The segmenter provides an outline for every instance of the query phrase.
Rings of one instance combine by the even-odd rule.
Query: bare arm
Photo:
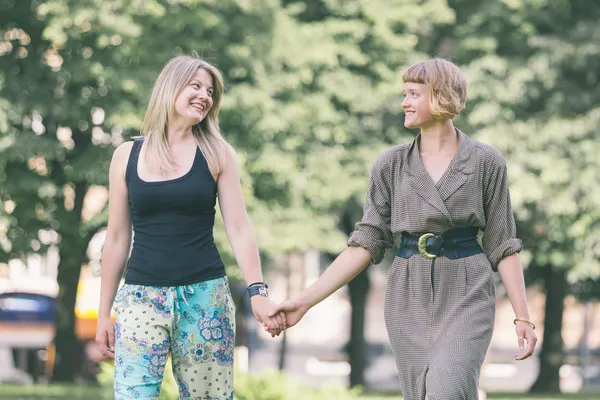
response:
[[[363,217],[361,221],[356,224],[356,229],[350,236],[347,242],[349,246],[340,254],[315,283],[301,293],[296,300],[284,302],[277,306],[277,311],[285,311],[288,325],[293,327],[310,308],[322,301],[350,281],[372,262],[376,264],[381,262],[385,253],[385,249],[393,246],[393,238],[390,221],[391,213],[391,188],[393,180],[392,176],[394,156],[394,152],[386,152],[379,157],[371,169],[371,175],[364,206]]]
[[[218,194],[219,204],[224,223],[226,234],[233,250],[236,260],[242,271],[247,285],[263,281],[260,257],[257,245],[256,236],[246,209],[241,187],[237,163],[232,149],[226,152],[226,164],[218,179]],[[267,298],[258,295],[251,298],[253,312],[258,321],[264,324],[273,335],[280,333],[283,328],[283,315],[270,318],[267,313],[275,306]]]
[[[263,280],[260,259],[255,234],[249,217],[247,213],[239,179],[239,175],[235,159],[232,151],[227,151],[226,167],[220,174],[218,180],[218,194],[219,204],[224,223],[226,234],[231,245],[237,262],[242,270],[246,283],[249,284]]]
[[[109,176],[109,217],[107,231],[102,253],[101,268],[101,289],[99,311],[99,318],[110,318],[110,312],[117,289],[123,273],[130,250],[132,234],[131,221],[128,200],[128,193],[125,178],[125,170],[132,144],[128,142],[123,144],[116,149],[111,160]]]
[[[515,253],[502,259],[498,265],[498,270],[507,293],[516,317],[521,319],[530,320],[527,302],[523,272],[519,256]],[[537,340],[537,337],[531,328],[530,325],[522,321],[518,321],[516,326],[519,348],[526,351],[515,358],[521,360],[527,358],[533,354]],[[524,340],[527,340],[527,350],[524,349]]]
[[[362,270],[368,266],[371,260],[371,255],[369,251],[363,247],[351,246],[345,249],[324,272],[319,279],[301,293],[297,300],[299,306],[309,309],[331,295],[358,275]]]
[[[364,247],[356,246],[350,246],[343,251],[326,270],[317,281],[303,291],[296,300],[288,300],[278,305],[276,309],[271,312],[270,315],[283,311],[286,313],[286,321],[288,327],[296,325],[308,310],[332,294],[344,285],[349,282],[365,268],[369,264],[372,259],[371,252]]]
[[[524,278],[519,256],[516,253],[503,259],[502,259],[498,265],[498,270],[507,293],[516,317],[521,318],[530,319],[526,296]]]

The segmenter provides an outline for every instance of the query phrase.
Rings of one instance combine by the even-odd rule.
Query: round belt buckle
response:
[[[426,249],[427,241],[430,237],[435,237],[435,235],[431,233],[426,233],[422,235],[421,235],[418,240],[418,249],[421,256],[426,259],[435,259],[436,255],[428,253]]]

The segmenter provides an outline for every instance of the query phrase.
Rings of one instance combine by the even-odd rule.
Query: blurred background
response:
[[[449,58],[460,66],[470,81],[467,108],[454,124],[472,137],[498,147],[508,160],[512,197],[528,287],[529,308],[540,339],[534,358],[517,363],[512,309],[498,281],[496,330],[482,371],[481,388],[488,398],[600,398],[600,140],[600,2],[583,0],[0,0],[0,398],[110,398],[111,363],[102,362],[94,341],[100,282],[99,262],[107,219],[108,166],[115,147],[138,133],[153,82],[166,61],[176,55],[196,52],[222,70],[227,85],[221,115],[221,130],[239,154],[245,199],[258,235],[265,275],[274,301],[283,301],[313,282],[345,246],[345,239],[361,216],[370,167],[380,153],[391,146],[411,141],[417,132],[403,128],[401,71],[413,62],[434,56]],[[400,397],[396,370],[383,320],[383,299],[391,253],[383,264],[369,267],[341,291],[314,308],[300,324],[274,340],[267,336],[251,315],[240,274],[218,219],[215,235],[227,267],[237,307],[236,399],[296,400]],[[163,384],[163,398],[177,398],[171,376]]]

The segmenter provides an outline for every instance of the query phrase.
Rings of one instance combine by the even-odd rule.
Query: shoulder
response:
[[[225,141],[223,141],[214,149],[216,157],[214,164],[208,163],[210,172],[217,183],[221,181],[219,178],[223,176],[239,176],[239,165],[238,167],[239,160],[238,155],[234,148],[230,144]]]
[[[394,146],[380,154],[371,168],[371,181],[378,181],[390,186],[394,179],[395,172],[401,171],[410,145],[403,145]]]
[[[488,169],[501,169],[506,168],[506,161],[504,156],[500,150],[493,146],[476,140],[472,139],[475,146],[477,150],[477,154],[480,162],[484,164]]]
[[[121,144],[117,147],[113,153],[111,164],[111,169],[112,169],[124,172],[126,170],[129,158],[133,147],[134,141],[128,141]]]
[[[395,146],[385,151],[379,155],[375,162],[373,166],[373,170],[384,170],[394,168],[402,165],[406,157],[411,145],[410,143]]]
[[[113,158],[112,156],[113,161],[124,160],[128,159],[130,154],[133,147],[134,141],[128,141],[121,144],[117,147],[113,153]]]
[[[238,169],[238,155],[234,148],[227,142],[223,141],[220,146],[218,146],[216,150],[219,158],[223,159],[223,170],[227,170],[231,168]]]
[[[115,150],[112,157],[113,161],[124,160],[128,159],[130,154],[133,147],[134,141],[128,141],[119,145]]]

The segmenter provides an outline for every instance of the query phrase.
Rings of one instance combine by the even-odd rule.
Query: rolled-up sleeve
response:
[[[484,202],[486,224],[482,240],[483,248],[489,260],[494,271],[497,271],[499,262],[504,258],[513,254],[520,252],[522,248],[522,241],[516,237],[516,227],[510,197],[508,182],[508,176],[506,163],[502,155],[499,152],[490,157],[489,174],[486,176],[484,192]]]
[[[373,264],[379,264],[383,259],[386,249],[393,247],[393,238],[390,225],[391,207],[391,186],[392,182],[391,171],[391,161],[389,155],[385,154],[380,156],[372,168],[369,185],[364,205],[362,220],[356,224],[355,229],[350,236],[347,243],[350,246],[359,246],[365,248],[370,252]]]

